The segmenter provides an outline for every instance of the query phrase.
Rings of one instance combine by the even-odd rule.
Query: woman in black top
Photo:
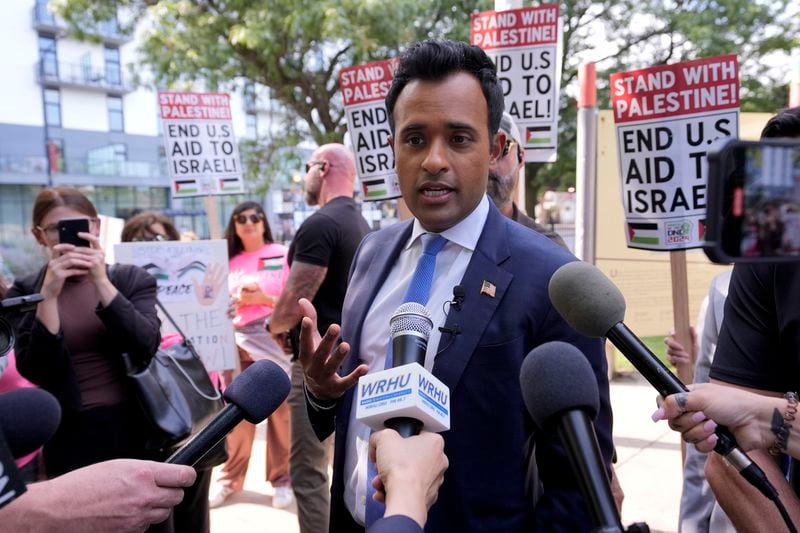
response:
[[[45,446],[43,454],[47,477],[53,477],[87,465],[115,458],[154,458],[145,448],[145,420],[127,384],[123,354],[127,354],[134,365],[146,364],[155,352],[160,341],[159,322],[155,308],[156,280],[142,269],[131,265],[119,265],[110,271],[105,264],[105,254],[99,242],[99,221],[94,206],[81,192],[71,187],[46,188],[37,196],[33,211],[33,233],[37,241],[49,250],[49,263],[37,273],[16,282],[9,292],[9,297],[39,292],[44,298],[35,311],[18,319],[17,361],[20,373],[34,383],[55,395],[62,406],[62,421],[55,435]],[[85,247],[59,243],[58,221],[75,218],[88,219],[90,232],[77,234],[90,245]]]

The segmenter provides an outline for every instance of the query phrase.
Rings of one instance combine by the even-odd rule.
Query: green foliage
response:
[[[130,31],[140,21],[147,23],[140,60],[153,72],[155,83],[179,88],[199,79],[210,89],[228,89],[245,79],[270,88],[274,97],[289,109],[297,124],[289,128],[298,134],[291,139],[309,138],[318,144],[342,140],[346,127],[337,77],[342,67],[396,56],[408,44],[423,38],[439,36],[468,41],[470,13],[494,9],[492,0],[188,0],[56,0],[54,5],[75,30],[82,31],[113,15],[119,5],[123,31]],[[542,188],[565,188],[575,182],[576,103],[573,97],[578,65],[589,59],[597,63],[599,106],[609,106],[608,73],[735,52],[739,56],[743,111],[772,111],[786,104],[785,68],[776,67],[791,49],[800,45],[800,5],[794,0],[562,0],[560,10],[564,23],[560,109],[559,156],[557,164],[528,164],[526,170],[529,211]]]

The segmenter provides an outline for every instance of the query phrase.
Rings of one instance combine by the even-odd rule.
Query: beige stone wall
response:
[[[669,252],[658,252],[627,248],[626,244],[615,133],[612,112],[600,111],[598,134],[598,176],[596,265],[615,282],[625,296],[627,304],[626,323],[638,336],[665,335],[672,326],[672,305]],[[701,249],[687,251],[687,271],[689,290],[690,315],[693,325],[702,300],[706,293],[711,278],[717,273],[731,267],[712,264]],[[742,113],[740,119],[740,139],[757,139],[763,126],[772,115],[765,113]]]

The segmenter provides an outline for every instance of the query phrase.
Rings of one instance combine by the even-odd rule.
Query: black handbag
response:
[[[130,360],[126,358],[129,377],[146,417],[152,426],[148,439],[148,449],[168,449],[177,447],[205,426],[224,406],[221,395],[209,378],[207,371],[189,339],[183,333],[161,303],[156,300],[157,305],[184,340],[165,349],[159,349],[145,368],[130,368]]]

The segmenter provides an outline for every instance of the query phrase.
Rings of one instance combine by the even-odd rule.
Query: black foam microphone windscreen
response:
[[[55,397],[46,391],[34,388],[25,388],[0,394],[0,428],[3,432],[10,451],[14,458],[20,458],[34,451],[44,445],[55,433],[60,423],[61,415],[61,408]]]
[[[592,418],[596,418],[599,408],[599,392],[596,379],[590,363],[578,348],[565,342],[553,341],[539,346],[530,352],[521,365],[520,381],[524,402],[533,419],[541,428],[554,416],[573,409],[582,409]]]
[[[243,412],[244,419],[254,424],[258,424],[269,416],[288,396],[291,384],[283,370],[271,361],[257,361],[231,382],[223,394],[227,402],[237,405]]]
[[[562,317],[578,332],[588,337],[604,337],[611,328],[624,320],[626,306],[624,297],[617,287],[598,269],[589,263],[575,261],[562,266],[552,276],[548,286],[549,297],[553,305]]]

